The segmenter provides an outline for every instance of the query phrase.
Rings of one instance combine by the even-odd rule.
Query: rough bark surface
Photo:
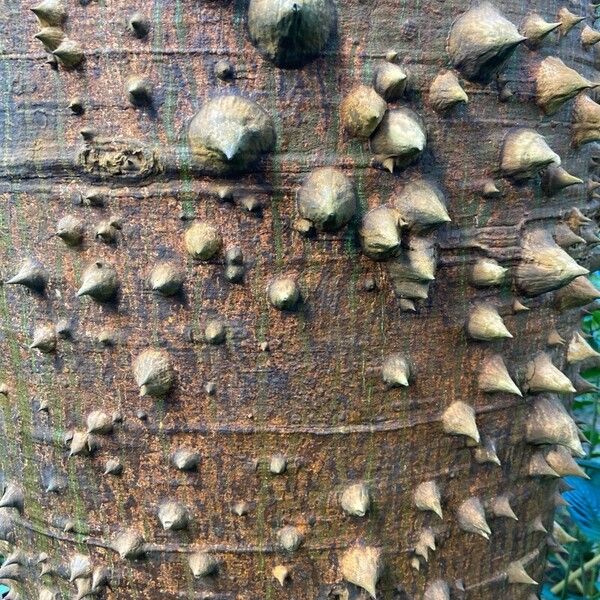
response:
[[[520,44],[503,71],[503,80],[486,85],[459,79],[470,100],[446,112],[433,111],[429,89],[436,75],[451,67],[445,44],[453,22],[471,7],[467,0],[346,0],[338,3],[333,34],[317,58],[298,68],[280,68],[258,52],[247,32],[245,0],[66,3],[65,35],[79,43],[86,58],[76,69],[52,66],[34,34],[41,28],[27,3],[5,1],[1,62],[0,263],[4,283],[18,272],[24,260],[34,257],[50,274],[42,293],[17,284],[0,287],[2,410],[0,461],[4,483],[0,531],[9,548],[23,549],[14,571],[0,571],[19,598],[83,596],[92,586],[91,569],[109,568],[111,589],[99,584],[94,595],[118,599],[366,598],[369,586],[345,573],[343,556],[352,548],[382,550],[374,571],[378,598],[529,599],[534,587],[509,581],[515,561],[540,582],[549,540],[535,525],[536,517],[551,531],[557,479],[530,475],[531,457],[540,450],[525,439],[535,396],[484,392],[478,383],[482,363],[499,353],[519,388],[527,390],[527,364],[542,350],[574,381],[578,364],[567,366],[565,345],[547,346],[554,327],[569,342],[580,318],[580,307],[557,310],[555,290],[574,277],[567,277],[531,299],[519,295],[518,266],[540,247],[523,247],[528,232],[540,227],[551,236],[561,221],[583,236],[572,206],[593,218],[598,204],[585,187],[596,168],[592,144],[572,148],[571,99],[548,117],[535,102],[538,61],[552,55],[593,81],[594,49],[580,44],[581,23],[562,37],[553,32],[537,49]],[[427,298],[411,301],[398,289],[396,261],[374,261],[361,251],[359,230],[366,211],[387,203],[412,180],[428,177],[443,192],[451,221],[428,234],[437,254],[437,268]],[[399,104],[419,113],[429,136],[420,160],[391,173],[374,165],[368,145],[348,138],[340,122],[340,102],[359,83],[369,84],[391,48],[410,80]],[[208,100],[231,92],[255,100],[273,120],[277,144],[250,173],[210,173],[199,166],[187,143],[187,124]],[[359,208],[347,227],[301,235],[295,194],[307,175],[322,165],[340,169],[353,181]],[[503,140],[516,127],[528,127],[543,135],[566,169],[586,182],[547,196],[537,178],[517,183],[500,172]],[[442,414],[458,400],[473,407],[482,440],[494,440],[501,465],[476,462],[474,444],[443,429]],[[175,370],[175,381],[164,398],[140,396],[132,365],[137,356],[151,348],[163,350]],[[470,339],[465,326],[476,302],[493,302],[513,337],[489,341]],[[77,293],[87,266],[97,261],[114,266],[120,284],[115,298],[103,303]],[[223,247],[206,262],[191,259],[183,237],[195,221],[215,224]],[[495,0],[495,7],[517,26],[531,13],[555,22],[563,2]],[[179,264],[184,275],[182,292],[167,298],[151,290],[147,278],[163,259]],[[302,297],[292,310],[278,310],[269,302],[267,287],[279,276],[295,278]],[[489,541],[459,525],[459,507],[472,497],[481,500],[491,532]],[[475,287],[469,282],[474,263],[487,256],[510,270],[499,287]],[[339,504],[345,488],[365,482],[373,499],[364,517],[347,515]],[[440,489],[443,518],[414,506],[418,484],[434,480]],[[187,506],[191,523],[181,531],[164,530],[158,515],[167,500]],[[408,387],[384,383],[382,365],[395,352],[411,367]],[[83,222],[82,243],[70,247],[55,235],[59,221],[69,214]],[[92,432],[77,449],[93,410],[117,417],[110,433]],[[217,572],[194,578],[187,560],[202,551],[219,561]],[[237,245],[243,250],[243,282],[226,279],[226,251]],[[120,558],[118,535],[136,531],[145,539],[138,556]],[[432,528],[437,544],[427,563],[414,554],[425,527]],[[140,39],[127,30],[127,19],[138,10],[148,18],[149,33]],[[199,454],[194,470],[177,470],[171,456],[183,448]],[[518,520],[494,516],[492,500],[507,493]],[[295,551],[282,550],[280,530],[293,526],[303,541]],[[145,96],[127,97],[131,76],[142,76],[152,84]],[[219,60],[230,60],[234,76],[222,80],[215,75]],[[225,326],[225,342],[213,336],[205,328],[215,319]],[[571,2],[567,8],[592,22],[587,3]],[[591,245],[582,243],[571,253],[583,266]],[[51,327],[37,349],[28,347],[43,325]],[[89,556],[92,566],[77,574],[76,554]],[[121,474],[104,474],[109,459],[120,459]],[[271,572],[277,565],[290,568],[282,586]],[[495,181],[500,195],[482,194],[489,179]],[[68,103],[79,96],[84,114],[74,114]],[[283,472],[269,466],[280,455],[286,460]],[[82,139],[83,128],[94,128],[97,137]],[[367,554],[358,557],[369,578]],[[514,310],[515,299],[531,310]]]

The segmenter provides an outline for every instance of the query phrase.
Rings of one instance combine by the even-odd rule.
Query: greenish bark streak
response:
[[[257,340],[268,340],[269,320],[269,306],[265,296],[264,290],[260,289],[261,274],[264,269],[262,258],[257,256],[252,283],[253,295],[260,300],[260,311],[258,321]],[[269,483],[266,474],[261,474],[260,484],[256,508],[256,519],[254,531],[258,547],[262,548],[265,544],[267,526],[265,516],[265,512],[269,498]],[[259,423],[263,424],[266,420],[263,406],[267,404],[268,384],[268,378],[267,371],[259,367],[268,365],[269,360],[267,354],[262,352],[257,361],[258,365],[257,381],[258,386],[254,410],[258,413],[255,417]],[[259,573],[264,574],[266,569],[266,558],[263,552],[259,552],[257,557]],[[270,600],[273,591],[269,581],[265,581],[265,600]],[[262,434],[258,447],[266,447],[267,436]]]
[[[257,339],[268,341],[268,334],[270,322],[269,313],[269,305],[265,294],[265,290],[261,289],[261,283],[264,266],[262,257],[259,253],[256,258],[256,262],[254,270],[254,276],[251,282],[253,295],[260,300],[260,310],[258,324]],[[254,530],[258,547],[261,548],[265,545],[267,525],[265,517],[265,512],[269,499],[269,483],[266,475],[261,473],[259,491],[256,506],[256,518]],[[267,405],[268,387],[268,378],[267,371],[259,368],[257,375],[257,393],[254,405],[255,417],[258,423],[265,423],[266,419],[263,407]],[[263,552],[259,552],[257,557],[259,573],[264,573],[266,569],[266,558]],[[269,582],[265,582],[265,594],[266,600],[270,599],[272,595],[272,590]],[[267,447],[267,435],[259,435],[258,447]],[[259,357],[257,362],[259,367],[262,365],[267,366],[269,360],[267,355]]]
[[[269,318],[269,306],[266,298],[265,291],[262,287],[261,283],[263,279],[264,265],[260,255],[256,257],[256,262],[254,270],[255,274],[250,281],[252,293],[253,297],[259,300],[260,304],[260,312],[257,320],[256,333],[257,341],[261,342],[268,341],[268,335],[270,319]],[[261,364],[265,364],[268,358],[265,356]]]
[[[267,526],[265,516],[265,512],[270,495],[270,488],[267,473],[260,473],[261,477],[261,484],[259,489],[258,500],[256,508],[256,523],[254,533],[256,535],[257,547],[261,549],[257,556],[258,566],[257,564],[258,575],[263,575],[266,570],[266,557],[262,550],[266,542],[266,530]],[[271,589],[270,581],[265,581],[265,592],[267,600],[271,597],[272,590]]]
[[[7,459],[11,456],[17,456],[19,451],[17,440],[18,425],[13,416],[13,405],[12,401],[8,396],[0,395],[0,401],[2,402],[3,418],[3,425],[6,435],[0,448],[2,459],[3,472],[11,473],[11,461]],[[0,307],[2,308],[3,316],[3,322],[5,335],[9,335],[10,329],[7,325],[8,321],[7,316],[5,291],[2,290]],[[4,381],[9,380],[10,374],[3,371],[2,376]]]
[[[185,141],[178,142],[174,124],[175,118],[176,100],[181,89],[190,89],[192,106],[197,109],[198,105],[196,81],[186,61],[184,69],[188,72],[186,88],[176,86],[173,76],[172,71],[169,71],[169,84],[165,104],[164,119],[167,136],[170,141],[170,145],[176,147],[180,165],[180,173],[182,189],[181,201],[183,213],[187,216],[192,216],[195,211],[195,205],[192,184],[189,149]],[[185,27],[182,10],[181,1],[177,0],[175,15],[175,27],[179,48],[183,49],[185,45]]]
[[[177,0],[175,4],[174,26],[178,43],[179,49],[184,50],[186,49],[186,26],[183,18],[184,16],[181,0]],[[193,108],[197,110],[199,106],[198,91],[195,77],[188,61],[184,61],[184,70],[187,74],[185,85],[177,88],[177,91],[182,90],[189,90],[189,94]]]
[[[21,364],[19,343],[10,324],[10,314],[5,293],[1,293],[0,298],[0,311],[4,325],[10,360],[13,371],[15,383],[14,395],[20,423],[20,430],[21,448],[17,449],[16,455],[20,454],[23,458],[23,470],[19,477],[26,493],[30,496],[29,513],[33,519],[40,519],[42,510],[37,499],[37,495],[33,491],[37,486],[35,467],[35,455],[34,442],[32,437],[33,427],[33,422],[25,378],[21,370]],[[18,217],[20,216],[19,205],[19,187],[16,183],[7,206],[13,205]],[[6,68],[9,74],[6,81],[14,81],[10,61],[6,61]],[[12,131],[6,135],[4,147],[4,157],[6,157],[7,149],[6,141],[13,139]],[[18,69],[17,77],[21,80],[27,75],[22,67]],[[17,223],[20,231],[26,231],[22,219],[18,219]],[[23,10],[20,2],[16,2],[13,6],[17,11]],[[24,130],[27,134],[27,119],[25,119]],[[28,241],[27,234],[20,236]],[[22,322],[21,331],[26,330]],[[18,476],[13,471],[12,476]]]
[[[21,473],[12,472],[11,475],[21,482],[28,495],[30,513],[33,519],[41,519],[43,512],[37,500],[37,494],[33,492],[38,486],[36,471],[35,450],[34,441],[32,436],[33,428],[33,421],[26,382],[21,369],[20,346],[10,325],[10,313],[6,299],[6,294],[1,294],[0,299],[0,310],[5,327],[5,332],[15,383],[15,388],[11,395],[15,398],[19,421],[20,438],[21,442],[20,453],[23,458],[23,469]]]
[[[168,481],[170,475],[171,459],[171,447],[166,435],[163,434],[164,420],[167,415],[167,401],[160,399],[156,401],[156,406],[158,414],[158,419],[159,425],[157,437],[162,454],[161,468],[164,474],[164,480]],[[125,459],[125,455],[122,456],[123,460]]]
[[[235,0],[234,5],[234,9],[233,22],[236,34],[234,39],[237,43],[237,52],[239,63],[246,67],[245,56],[243,51],[244,45],[244,41],[246,37],[245,24],[245,15],[247,3],[246,0]]]
[[[15,421],[12,414],[12,403],[7,396],[0,395],[0,401],[2,408],[3,417],[2,421],[3,431],[3,443],[0,447],[0,459],[3,471],[8,472],[10,465],[9,456],[14,456],[18,455],[17,441],[17,429]],[[6,212],[0,212],[0,231],[4,232],[8,229],[9,225],[8,211],[11,203],[7,202],[4,206]],[[0,247],[4,257],[7,253],[9,236],[3,233],[0,237]],[[7,318],[3,318],[3,329],[6,336],[10,331],[10,326]],[[0,292],[2,304],[6,307],[6,291],[4,287]],[[10,374],[2,370],[2,380],[6,381],[10,379]],[[3,152],[6,156],[6,144],[4,144]]]

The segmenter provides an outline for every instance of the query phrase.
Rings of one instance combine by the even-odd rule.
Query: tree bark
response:
[[[556,0],[494,0],[494,8],[523,32],[527,15],[563,23],[536,45],[533,25],[524,44],[485,7],[474,29],[457,25],[476,7],[465,0],[344,0],[334,8],[327,2],[252,1],[256,15],[244,0],[67,3],[65,19],[51,0],[33,13],[21,2],[6,0],[2,60],[0,193],[2,444],[0,454],[4,494],[0,502],[0,532],[8,553],[21,549],[0,571],[15,598],[102,597],[118,599],[351,598],[530,600],[543,575],[555,503],[565,462],[553,463],[547,452],[578,451],[574,424],[558,408],[573,398],[566,376],[582,392],[579,368],[593,358],[576,335],[582,306],[595,300],[582,275],[595,247],[597,148],[600,126],[590,85],[578,87],[566,102],[562,83],[575,90],[574,76],[542,61],[554,56],[593,82],[596,78],[594,45],[580,41],[585,22],[566,32],[569,18]],[[370,143],[350,136],[356,123],[340,108],[359,84],[374,85],[383,100],[358,101],[356,119],[382,108]],[[420,123],[427,138],[424,149],[410,133],[411,152],[388,147]],[[389,64],[408,74],[403,93],[381,80]],[[48,54],[33,36],[46,26],[45,35],[73,41]],[[552,150],[582,183],[567,187]],[[593,22],[587,4],[573,0],[567,8]],[[435,78],[450,71],[469,98],[465,104],[456,86]],[[291,37],[273,51],[270,35]],[[505,41],[486,39],[487,22]],[[525,128],[544,138],[518,138]],[[230,93],[250,103],[221,101]],[[270,23],[288,9],[291,20]],[[336,169],[308,180],[322,166]]]

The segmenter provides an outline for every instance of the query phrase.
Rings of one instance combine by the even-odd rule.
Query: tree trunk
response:
[[[583,276],[595,243],[596,183],[600,119],[589,80],[595,80],[593,16],[584,2],[494,0],[494,5],[466,1],[322,0],[160,0],[135,7],[129,3],[46,0],[35,9],[7,0],[2,60],[1,261],[2,495],[0,533],[12,557],[0,570],[14,598],[214,599],[349,598],[528,600],[537,596],[529,577],[541,582],[560,480],[581,450],[577,428],[566,411],[574,391],[586,390],[578,369],[594,358],[577,329],[582,307],[597,298]]]

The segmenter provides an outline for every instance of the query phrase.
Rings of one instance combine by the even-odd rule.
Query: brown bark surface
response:
[[[548,539],[531,525],[537,517],[551,530],[557,479],[529,476],[530,458],[539,450],[524,439],[534,395],[486,394],[477,386],[481,365],[491,354],[500,354],[517,384],[524,390],[527,362],[544,350],[573,381],[577,368],[566,364],[566,346],[547,346],[548,335],[555,327],[568,343],[580,319],[580,308],[558,311],[553,290],[528,299],[520,295],[515,278],[525,232],[540,227],[551,233],[575,206],[593,219],[597,206],[584,183],[547,197],[537,178],[520,184],[500,175],[502,139],[515,127],[533,128],[562,159],[564,168],[587,183],[595,168],[592,145],[571,147],[572,99],[549,117],[535,104],[535,74],[540,59],[555,55],[587,78],[595,79],[594,51],[581,45],[582,23],[565,36],[553,34],[536,50],[520,45],[503,71],[504,81],[484,85],[460,79],[470,101],[444,114],[432,110],[428,89],[436,74],[451,66],[444,46],[453,21],[471,6],[467,0],[346,0],[338,3],[335,30],[321,55],[301,68],[282,70],[261,56],[248,37],[245,0],[68,3],[64,31],[81,45],[86,59],[77,69],[53,68],[36,38],[39,25],[25,2],[6,0],[1,60],[0,269],[4,282],[16,274],[25,258],[36,258],[50,274],[43,294],[15,284],[0,287],[0,354],[2,437],[0,460],[5,488],[23,490],[23,508],[7,500],[0,521],[7,549],[22,548],[18,578],[7,581],[20,598],[37,598],[41,587],[74,597],[91,582],[87,573],[69,583],[72,556],[89,555],[93,568],[110,568],[112,589],[99,588],[97,596],[118,599],[292,599],[367,597],[362,589],[344,582],[341,557],[352,546],[380,548],[383,567],[376,590],[379,598],[420,599],[434,580],[448,582],[451,598],[528,600],[534,588],[506,580],[510,564],[520,560],[534,580],[542,581]],[[418,178],[428,177],[443,191],[452,222],[436,229],[437,269],[427,299],[415,300],[415,311],[403,311],[387,261],[374,261],[362,253],[358,234],[363,215]],[[423,116],[429,140],[420,160],[393,173],[374,167],[368,145],[348,138],[340,122],[340,101],[358,83],[368,84],[391,48],[411,79],[400,102]],[[188,122],[207,100],[228,92],[254,99],[273,119],[277,145],[251,173],[209,175],[197,167],[185,140]],[[354,182],[359,209],[347,227],[306,237],[296,231],[296,193],[306,175],[321,165],[339,168]],[[444,433],[441,414],[457,400],[472,405],[481,437],[494,440],[501,465],[478,463],[464,436]],[[176,372],[175,384],[163,400],[140,395],[131,364],[149,347],[166,351]],[[76,296],[85,267],[99,260],[114,266],[120,283],[117,298],[109,303]],[[479,342],[469,338],[464,327],[476,302],[486,300],[496,306],[513,338]],[[193,261],[186,252],[183,234],[196,221],[211,221],[221,233],[223,249],[208,261]],[[181,294],[168,298],[149,290],[148,275],[160,260],[175,261],[186,274]],[[73,433],[84,433],[91,411],[122,415],[108,435],[91,434],[94,452],[69,457]],[[495,7],[517,26],[532,12],[554,22],[563,2],[495,0]],[[266,287],[279,275],[296,278],[302,297],[294,311],[279,311],[269,303]],[[486,509],[491,539],[463,531],[457,520],[457,509],[468,498],[479,498]],[[477,289],[468,282],[473,264],[484,256],[509,269],[504,285]],[[373,501],[365,517],[347,516],[339,505],[342,491],[357,481],[368,483]],[[130,173],[111,166],[91,167],[84,149],[144,153]],[[442,494],[443,518],[416,509],[412,496],[418,484],[435,479]],[[156,515],[166,500],[185,504],[192,519],[186,531],[165,531]],[[400,352],[412,368],[408,387],[388,387],[381,376],[385,358]],[[56,338],[56,350],[45,354],[29,347],[38,327],[65,322],[71,333]],[[133,560],[119,557],[113,542],[122,531],[138,531],[145,539],[144,553]],[[71,248],[55,235],[58,221],[72,214],[84,223],[83,243]],[[187,560],[194,552],[208,552],[219,561],[218,574],[194,579]],[[152,83],[151,104],[132,105],[126,91],[127,79],[140,74]],[[433,528],[437,547],[416,571],[410,563],[422,528]],[[225,278],[225,251],[236,245],[243,249],[244,280],[233,284]],[[180,471],[172,463],[173,452],[190,448],[200,456],[196,471]],[[287,525],[297,528],[303,543],[293,553],[282,550],[277,533]],[[149,35],[138,40],[125,26],[137,9],[150,19]],[[490,502],[506,493],[519,520],[495,517]],[[225,343],[207,344],[204,328],[215,319],[226,327]],[[95,236],[99,225],[118,218],[111,244]],[[229,81],[215,77],[215,64],[229,59],[235,72]],[[275,565],[288,566],[291,574],[282,587],[271,575]],[[273,475],[268,465],[277,454],[286,458],[286,471]],[[484,198],[483,181],[494,178],[501,195]],[[122,475],[104,475],[106,461],[120,458]],[[568,9],[591,20],[587,4],[572,1]],[[584,266],[591,245],[582,244],[572,255]],[[68,102],[81,97],[84,114],[72,114]],[[82,142],[82,128],[94,128],[98,137]],[[507,102],[499,99],[504,82],[514,94]],[[101,195],[102,206],[89,205],[90,192]],[[261,204],[260,211],[247,211],[250,196]],[[247,502],[247,514],[239,517],[232,508]],[[531,309],[514,311],[515,298]],[[224,185],[234,198],[222,201]]]

